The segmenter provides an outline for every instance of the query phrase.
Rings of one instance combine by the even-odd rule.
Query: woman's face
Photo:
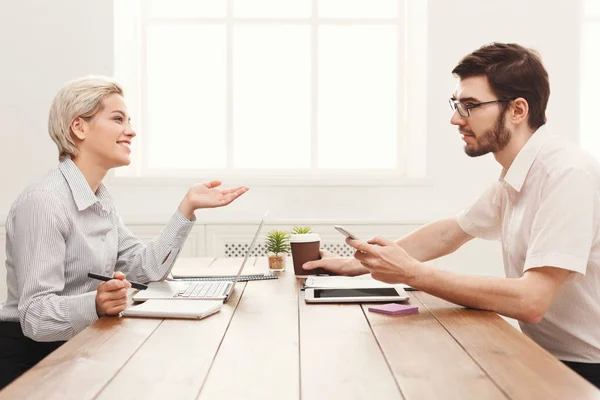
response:
[[[102,100],[103,109],[90,120],[86,121],[80,120],[81,132],[75,131],[78,141],[79,157],[87,159],[108,170],[114,168],[130,164],[131,142],[136,135],[130,124],[130,118],[123,97],[116,93],[108,96]]]

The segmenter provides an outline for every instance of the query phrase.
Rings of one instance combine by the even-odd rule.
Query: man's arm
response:
[[[489,310],[531,324],[539,323],[550,306],[558,290],[572,272],[564,269],[552,267],[540,267],[527,270],[522,277],[517,279],[479,276],[462,275],[447,271],[438,270],[422,264],[419,272],[411,279],[407,281],[409,285],[456,304],[478,309]]]
[[[355,256],[370,272],[374,279],[390,283],[405,283],[411,286],[456,304],[474,308],[488,310],[532,324],[540,321],[550,306],[558,290],[572,271],[565,269],[545,266],[528,269],[519,279],[463,275],[433,268],[413,258],[402,248],[388,239],[377,237],[367,243],[356,240],[347,239],[347,243],[358,250]]]
[[[411,257],[423,262],[427,261],[452,253],[473,237],[464,232],[459,226],[456,218],[447,218],[432,222],[414,231],[395,242],[406,250]],[[302,267],[308,270],[321,267],[338,274],[353,276],[365,274],[371,272],[353,257],[340,257],[326,251],[321,251],[322,259],[308,262]]]
[[[459,225],[456,218],[452,217],[438,220],[428,224],[416,230],[395,242],[401,247],[412,257],[422,262],[429,261],[452,253],[473,238],[462,230]]]

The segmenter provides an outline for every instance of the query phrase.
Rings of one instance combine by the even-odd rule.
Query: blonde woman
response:
[[[168,274],[195,221],[194,210],[225,206],[247,191],[247,186],[221,191],[219,180],[197,185],[190,188],[161,234],[147,246],[128,230],[117,213],[112,199],[102,182],[108,170],[130,164],[130,146],[136,135],[131,126],[121,86],[105,77],[86,77],[69,83],[58,92],[50,108],[49,132],[59,151],[59,165],[40,181],[28,187],[13,203],[6,222],[7,281],[8,291],[7,300],[0,305],[0,389],[101,316],[118,315],[127,306],[127,289],[131,286],[127,279],[143,282],[161,280]],[[112,280],[103,283],[86,277],[88,272],[114,276]]]

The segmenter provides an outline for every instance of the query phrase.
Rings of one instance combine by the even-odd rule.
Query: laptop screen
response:
[[[233,291],[242,273],[244,267],[254,247],[265,220],[268,214],[268,209],[263,216],[251,243],[247,251],[243,261],[234,280],[228,295],[224,302],[226,302]]]

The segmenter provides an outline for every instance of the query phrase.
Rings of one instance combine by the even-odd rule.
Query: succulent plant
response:
[[[305,234],[312,233],[311,228],[310,226],[303,227],[297,226],[296,226],[292,229],[291,233],[294,234]]]
[[[266,236],[266,240],[265,247],[267,252],[271,252],[276,254],[283,253],[290,254],[289,233],[286,231],[277,230],[273,230],[268,232]]]

